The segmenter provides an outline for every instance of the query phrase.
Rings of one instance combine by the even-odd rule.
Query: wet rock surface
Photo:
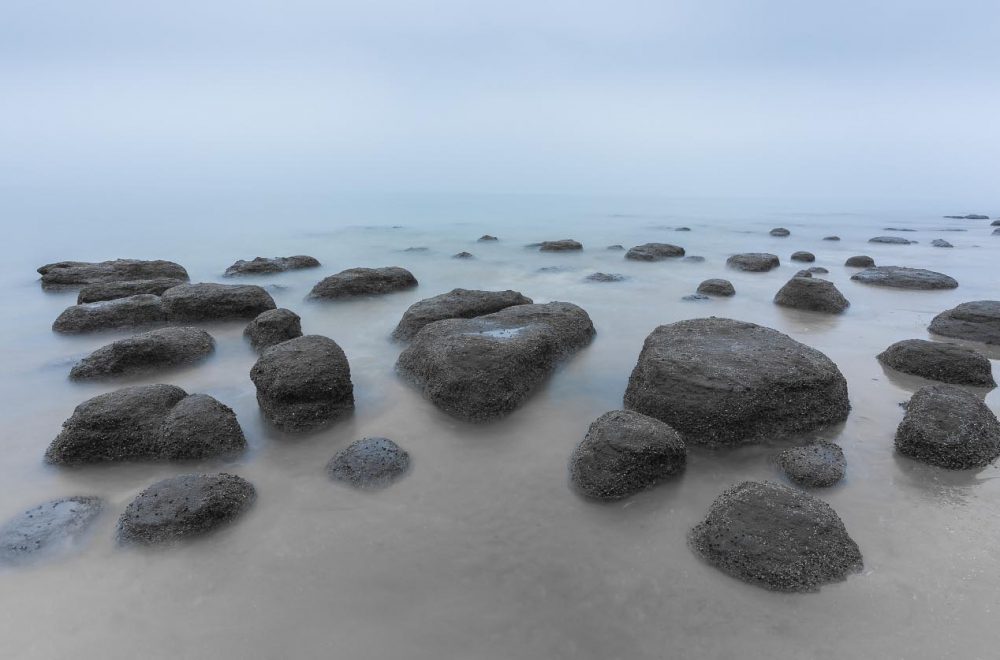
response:
[[[676,257],[684,256],[685,252],[684,248],[666,243],[649,243],[636,246],[628,250],[625,256],[626,259],[642,261],[658,261]]]
[[[805,262],[814,262],[816,258],[814,254],[810,252],[804,251],[797,251],[792,254],[790,258],[792,261]]]
[[[251,260],[239,260],[227,268],[223,274],[227,277],[246,275],[255,275],[277,273],[293,270],[318,267],[322,264],[313,257],[305,255],[296,255],[287,257],[274,257],[270,258],[256,257]]]
[[[897,429],[894,446],[899,453],[922,462],[949,469],[971,469],[984,467],[1000,457],[1000,423],[985,403],[973,394],[958,385],[930,385],[917,391],[909,401],[904,418]]]
[[[730,256],[726,262],[727,266],[739,270],[753,272],[766,272],[781,265],[779,259],[776,255],[766,253],[743,253]]]
[[[822,240],[827,241],[837,241],[841,240],[839,236],[831,235],[832,236],[827,236],[822,238]]]
[[[871,243],[888,244],[908,245],[917,242],[896,236],[881,236],[872,238],[867,241]]]
[[[810,267],[806,270],[813,274],[828,274],[829,272],[827,268],[821,267]]]
[[[584,278],[586,281],[597,282],[620,282],[625,280],[628,278],[622,274],[614,273],[610,273],[596,272],[589,275]]]
[[[263,312],[253,319],[244,330],[244,335],[249,341],[254,349],[259,352],[279,343],[302,336],[301,319],[297,314],[285,308],[279,308]]]
[[[989,344],[1000,344],[1000,301],[988,300],[982,300],[963,303],[953,308],[940,313],[932,321],[928,328],[931,333],[964,340]]]
[[[849,301],[845,298],[833,283],[827,280],[812,278],[811,273],[805,271],[806,277],[795,277],[788,281],[776,294],[774,300],[775,304],[792,308],[831,314],[839,314],[845,311],[850,305]]]
[[[335,455],[327,465],[327,472],[332,479],[343,482],[360,489],[380,489],[389,486],[408,471],[410,463],[410,455],[390,439],[379,437],[368,437],[353,443]]]
[[[697,255],[687,255],[682,258],[681,261],[689,263],[701,263],[705,262],[705,257]]]
[[[570,239],[561,239],[563,240],[549,241],[544,241],[539,244],[539,250],[545,252],[570,251],[575,251],[582,250],[583,248],[582,244],[577,241]]]
[[[876,357],[883,365],[905,373],[947,383],[983,387],[995,387],[996,383],[992,375],[992,368],[989,359],[972,349],[952,344],[916,339],[910,339],[894,343]]]
[[[726,491],[715,500],[705,520],[690,531],[689,544],[696,553],[709,563],[737,579],[775,591],[792,592],[817,591],[821,585],[846,579],[849,574],[860,571],[863,565],[862,555],[856,543],[849,535],[841,519],[829,505],[812,495],[775,483],[746,481]]]
[[[106,378],[138,374],[189,364],[206,357],[214,351],[214,339],[204,330],[191,327],[178,327],[157,329],[113,342],[96,350],[73,367],[69,378],[77,380]]]
[[[76,496],[61,498],[43,503],[24,512],[7,521],[0,529],[0,563],[19,563],[50,556],[64,554],[71,550],[87,532],[103,508],[102,499],[95,497]]]
[[[36,269],[40,276],[43,288],[71,288],[92,284],[164,278],[178,279],[185,281],[189,279],[187,271],[177,263],[161,260],[151,260],[118,259],[118,260],[99,262],[85,262],[67,261],[47,264]]]
[[[472,318],[496,312],[515,305],[531,304],[532,300],[513,290],[496,291],[470,290],[457,288],[446,293],[419,301],[408,308],[392,334],[394,339],[405,340],[411,339],[427,324],[444,319],[461,318]]]
[[[809,445],[787,449],[779,454],[778,465],[787,477],[796,484],[808,487],[829,487],[842,480],[846,471],[846,460],[842,449],[837,445],[823,440]]]
[[[354,268],[345,270],[322,280],[314,286],[310,294],[310,298],[336,299],[360,296],[381,295],[416,287],[418,282],[411,272],[403,268],[391,266],[378,268]]]
[[[930,244],[935,247],[947,248],[951,248],[954,246],[949,242],[942,239],[934,239]]]
[[[893,266],[881,266],[869,268],[852,276],[852,280],[876,286],[920,290],[953,289],[958,287],[958,282],[950,276],[930,270]]]
[[[140,294],[128,297],[70,306],[59,315],[52,325],[52,330],[59,333],[73,334],[109,330],[137,328],[153,325],[161,325],[168,321],[159,296],[148,294]]]
[[[153,279],[101,283],[88,285],[81,289],[78,295],[77,303],[82,304],[129,297],[141,294],[160,295],[168,289],[185,283],[186,280],[171,278],[157,278]]]
[[[848,258],[845,262],[845,266],[851,267],[870,268],[875,266],[875,262],[872,257],[865,255],[857,255]]]
[[[605,249],[612,251],[625,251],[624,245],[616,244],[614,245],[610,245]]]
[[[473,254],[465,251],[457,253],[451,258],[460,259],[473,259],[475,258]]]
[[[478,239],[477,238],[478,242],[485,242],[498,241],[498,238],[494,236],[487,234],[485,234]]]
[[[811,271],[804,269],[805,270],[800,270],[795,273],[792,277],[799,278],[812,278],[813,274]]]
[[[731,282],[727,280],[718,278],[713,278],[702,281],[697,288],[697,292],[701,294],[717,296],[728,297],[735,295],[735,289]]]
[[[790,231],[785,228],[777,227],[779,228],[774,228],[770,230],[769,235],[776,237],[786,237],[790,235]]]
[[[199,283],[177,286],[165,291],[161,297],[164,312],[171,323],[246,319],[250,320],[265,311],[276,308],[275,302],[264,288],[254,285],[231,285],[211,283]]]
[[[989,219],[989,216],[978,214],[969,214],[964,216],[960,215],[949,215],[943,216],[944,218],[953,219],[985,220]]]

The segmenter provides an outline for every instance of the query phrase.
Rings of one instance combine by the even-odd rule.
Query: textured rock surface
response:
[[[809,445],[787,449],[778,456],[778,463],[783,472],[794,482],[800,485],[810,487],[829,487],[842,480],[846,470],[846,461],[843,450],[837,445],[823,440]]]
[[[781,265],[779,259],[776,255],[765,253],[742,253],[730,256],[726,262],[729,267],[739,270],[754,272],[766,272]]]
[[[786,228],[778,227],[779,228],[774,228],[770,230],[769,235],[776,237],[786,237],[790,235],[790,231]]]
[[[327,466],[327,472],[334,480],[344,482],[356,488],[369,489],[378,489],[387,487],[407,472],[410,464],[410,458],[408,453],[391,440],[379,437],[369,437],[355,442],[334,456]]]
[[[666,243],[649,243],[632,247],[625,255],[625,259],[644,261],[658,261],[670,258],[684,256],[685,252],[684,248]]]
[[[729,280],[714,278],[705,280],[698,285],[697,292],[702,294],[727,297],[735,295],[735,289]]]
[[[531,304],[532,300],[513,290],[495,291],[471,290],[456,288],[449,292],[419,301],[408,308],[399,322],[393,333],[393,337],[400,340],[409,340],[428,324],[440,320],[454,318],[471,318],[493,313],[515,305]]]
[[[159,296],[148,294],[141,294],[123,298],[71,306],[62,312],[52,325],[53,331],[71,334],[118,329],[136,328],[167,323],[167,318]]]
[[[73,367],[69,378],[76,380],[104,378],[137,374],[193,363],[211,354],[214,349],[214,339],[202,329],[188,327],[157,329],[113,342],[96,350]]]
[[[166,290],[161,297],[164,312],[171,323],[184,322],[245,319],[252,319],[263,312],[276,307],[274,300],[262,287],[254,285],[231,285],[211,283],[183,284]]]
[[[42,557],[65,553],[78,543],[102,510],[103,503],[100,498],[75,496],[56,499],[34,507],[16,516],[0,527],[0,563],[17,563]]]
[[[304,255],[297,255],[288,257],[275,257],[271,258],[257,257],[251,260],[239,260],[226,269],[224,275],[228,277],[240,275],[251,275],[275,273],[293,270],[317,267],[321,265],[319,261],[313,257]]]
[[[1000,456],[1000,423],[984,402],[970,392],[956,385],[933,385],[919,389],[909,401],[904,418],[897,429],[894,446],[899,453],[929,464],[950,469],[970,469],[984,467]]]
[[[916,241],[912,241],[898,236],[880,236],[869,239],[869,243],[892,244],[909,245],[907,244],[916,243]]]
[[[539,244],[539,251],[571,251],[582,250],[583,248],[582,244],[577,241],[570,239],[561,239],[563,240],[549,241],[545,241]]]
[[[958,281],[944,274],[933,271],[895,266],[882,266],[880,267],[872,267],[853,275],[850,279],[867,284],[886,287],[925,290],[958,288]]]
[[[929,327],[930,332],[939,335],[989,344],[1000,344],[1000,301],[983,300],[963,303],[939,314],[933,319]]]
[[[474,255],[465,251],[457,253],[451,258],[460,259],[475,259]]]
[[[624,275],[616,273],[610,273],[596,272],[584,277],[585,280],[593,282],[619,282],[628,279]]]
[[[815,267],[810,267],[806,270],[813,274],[825,274],[829,273],[828,269],[823,267],[819,267],[813,266]]]
[[[378,268],[354,268],[345,270],[322,280],[314,286],[310,294],[311,298],[335,299],[359,296],[380,295],[403,290],[417,286],[417,281],[411,272],[403,268],[391,266]]]
[[[916,339],[911,339],[894,343],[877,356],[878,361],[884,365],[902,372],[946,383],[967,385],[981,387],[996,387],[989,358],[971,349],[953,344]]]
[[[845,266],[853,267],[870,268],[875,266],[875,263],[872,257],[865,255],[856,255],[848,258],[845,262]]]
[[[947,248],[951,248],[954,246],[949,242],[942,239],[934,239],[930,244],[935,247]]]
[[[80,290],[77,301],[79,304],[124,298],[135,295],[143,294],[160,295],[168,289],[185,283],[186,280],[174,278],[157,278],[153,279],[100,283],[88,285]]]
[[[805,271],[806,277],[795,277],[788,281],[775,295],[774,302],[779,305],[792,308],[834,314],[839,314],[848,308],[850,304],[833,283],[827,280],[812,278],[809,272]]]
[[[791,255],[790,259],[794,261],[803,262],[815,262],[815,256],[813,253],[805,251],[796,251]]]
[[[283,308],[264,311],[251,321],[244,330],[244,335],[250,342],[252,347],[259,352],[272,346],[287,340],[302,336],[301,323],[300,317],[290,310]]]
[[[42,286],[48,288],[77,287],[90,284],[164,278],[171,278],[187,281],[189,278],[185,268],[173,262],[160,260],[147,261],[130,259],[120,259],[106,262],[81,262],[69,261],[47,264],[38,268],[37,272],[41,274]]]

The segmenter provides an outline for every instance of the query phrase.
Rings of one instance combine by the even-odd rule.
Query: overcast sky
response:
[[[568,1],[279,0],[172,0],[165,2],[70,0],[1,0],[0,5],[0,184],[13,192],[79,186],[110,189],[122,185],[186,188],[282,187],[372,191],[608,192],[706,196],[836,196],[939,199],[1000,206],[1000,2],[951,0],[665,0]]]

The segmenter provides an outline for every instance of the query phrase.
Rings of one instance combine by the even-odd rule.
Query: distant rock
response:
[[[461,252],[457,253],[451,258],[460,259],[473,259],[475,258],[473,254],[466,251]]]
[[[895,288],[927,290],[940,289],[953,289],[958,287],[958,282],[949,276],[933,271],[895,266],[882,266],[869,268],[852,276],[852,280],[872,285]]]
[[[765,272],[780,266],[780,261],[776,255],[765,253],[743,253],[730,256],[726,262],[729,267],[739,270],[754,272]]]
[[[805,262],[814,262],[816,258],[814,254],[810,252],[804,251],[798,251],[793,253],[790,257],[792,261]]]
[[[830,272],[826,268],[822,267],[810,267],[806,270],[813,274],[827,274]]]
[[[679,227],[674,229],[676,230],[674,231],[687,232],[691,231],[691,229],[687,227]]]
[[[87,532],[102,510],[103,504],[101,498],[76,496],[61,498],[43,503],[16,516],[0,527],[0,563],[20,563],[44,557],[67,554]]]
[[[380,489],[389,486],[407,472],[410,464],[410,455],[390,439],[379,437],[367,437],[353,443],[335,455],[327,465],[327,471],[331,478],[361,489]]]
[[[790,280],[779,290],[774,299],[775,304],[786,307],[831,314],[840,314],[851,305],[831,281],[813,278],[809,278],[795,277]]]
[[[141,294],[128,297],[71,306],[62,312],[52,325],[52,331],[72,334],[99,331],[136,328],[146,326],[163,324],[168,321],[159,296],[148,294]]]
[[[239,260],[226,269],[224,275],[228,277],[242,275],[254,275],[275,273],[293,270],[318,267],[322,264],[314,257],[303,255],[297,255],[288,257],[275,257],[271,258],[257,257],[251,260]]]
[[[882,229],[885,231],[908,232],[914,232],[917,230],[910,228],[909,228],[886,227]]]
[[[812,278],[813,274],[811,271],[804,269],[796,272],[792,277],[799,278]]]
[[[678,246],[662,243],[648,243],[631,248],[626,254],[625,258],[630,260],[649,261],[659,261],[670,258],[683,256],[685,253],[684,249]]]
[[[993,230],[992,235],[1000,235],[1000,228],[998,228]]]
[[[165,291],[161,297],[163,308],[168,320],[172,323],[252,319],[264,311],[277,308],[274,300],[266,290],[257,285],[233,285],[210,283],[179,285]]]
[[[822,240],[827,241],[837,241],[841,240],[839,236],[831,235],[832,236],[827,236],[822,239]]]
[[[1000,226],[1000,219],[998,219],[991,222],[991,226]]]
[[[710,300],[709,296],[699,293],[689,294],[682,297],[682,301],[690,301],[694,302],[699,301],[705,301]]]
[[[705,258],[703,256],[693,255],[687,255],[680,260],[684,262],[695,263],[700,263],[705,262]]]
[[[954,219],[984,220],[989,219],[989,216],[977,214],[969,214],[964,216],[958,215],[948,215],[944,216],[945,218]]]
[[[623,274],[611,273],[595,272],[585,277],[584,280],[595,282],[619,282],[628,279]]]
[[[866,255],[850,256],[845,262],[845,266],[851,267],[870,268],[875,266],[874,258]]]
[[[204,358],[214,351],[213,337],[203,330],[191,327],[177,327],[157,329],[113,342],[98,349],[75,365],[70,372],[70,378],[74,380],[97,379],[138,374],[192,363]]]
[[[920,389],[914,394],[906,408],[906,413],[896,432],[895,447],[899,453],[929,464],[949,469],[971,469],[984,467],[1000,457],[1000,423],[984,402],[973,394],[956,385],[932,385]]]
[[[829,487],[842,480],[846,470],[846,460],[842,449],[838,445],[824,441],[819,441],[812,444],[788,449],[782,452],[778,458],[778,464],[789,479],[799,485],[809,487]]]
[[[243,334],[250,342],[252,347],[258,352],[284,341],[302,336],[300,316],[283,307],[263,312],[253,319],[246,327]]]
[[[124,298],[141,294],[149,294],[158,296],[168,289],[185,283],[185,280],[170,278],[157,278],[154,279],[100,283],[88,285],[81,289],[78,295],[77,303],[82,304]]]
[[[790,235],[790,231],[786,228],[778,227],[779,228],[774,228],[770,230],[769,235],[776,237],[786,237]]]
[[[531,304],[532,300],[513,290],[495,291],[471,290],[456,288],[449,292],[416,302],[407,309],[393,333],[393,338],[400,340],[410,340],[426,325],[440,320],[454,318],[471,318],[493,313],[515,305]]]
[[[186,281],[190,278],[183,267],[173,262],[160,260],[148,261],[129,259],[119,259],[114,261],[96,262],[79,262],[69,261],[46,264],[36,270],[42,275],[41,280],[43,288],[63,288],[78,287],[91,284],[165,278],[177,279]]]
[[[616,251],[623,251],[625,250],[624,246],[623,246],[619,244],[614,244],[616,245],[611,245],[606,248],[607,250]]]
[[[983,300],[963,303],[939,314],[933,319],[928,329],[931,333],[964,340],[996,345],[1000,343],[1000,301],[988,300]]]
[[[498,238],[494,236],[487,234],[485,234],[478,239],[477,238],[478,242],[483,242],[498,241]]]
[[[337,299],[359,296],[381,295],[416,287],[418,282],[411,272],[401,267],[384,267],[380,268],[356,268],[348,269],[324,279],[315,285],[310,294],[310,298]]]
[[[718,278],[706,279],[698,285],[697,292],[702,294],[727,297],[735,295],[735,289],[732,284],[727,280]]]
[[[582,250],[583,248],[582,244],[577,241],[570,239],[561,239],[563,240],[549,241],[543,241],[539,246],[539,250],[545,252],[570,251],[575,251]]]
[[[868,242],[872,243],[889,244],[893,244],[908,245],[917,242],[894,236],[880,236],[871,238]]]
[[[992,375],[992,368],[989,359],[972,349],[952,344],[916,339],[910,339],[894,343],[876,357],[880,363],[901,372],[947,383],[983,387],[995,387],[996,383]]]
[[[429,251],[429,248],[424,246],[416,246],[412,247],[404,248],[403,252],[425,252]]]
[[[942,239],[934,239],[930,244],[935,247],[947,248],[951,248],[954,246],[947,241]]]

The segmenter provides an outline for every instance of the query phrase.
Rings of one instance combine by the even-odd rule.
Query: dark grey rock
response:
[[[846,380],[834,363],[823,354],[775,330],[750,323],[715,317],[682,321],[658,327],[648,336],[630,378],[624,399],[625,407],[659,419],[677,430],[687,442],[712,446],[731,446],[780,435],[806,432],[844,422],[850,409]]]
[[[616,251],[623,251],[625,250],[624,246],[623,246],[619,244],[614,244],[616,245],[611,245],[606,248],[607,250]]]
[[[808,487],[829,487],[842,480],[846,470],[846,460],[842,449],[838,445],[824,441],[819,441],[809,445],[791,448],[780,453],[777,463],[788,478],[797,484]]]
[[[774,299],[775,304],[792,308],[832,314],[839,314],[848,308],[850,304],[833,283],[827,280],[812,278],[809,272],[807,277],[794,277],[790,280],[779,290]]]
[[[1000,235],[1000,228],[998,228],[993,230],[992,235]]]
[[[625,259],[644,261],[658,261],[670,258],[683,256],[685,253],[684,249],[678,246],[662,243],[648,243],[631,248],[625,255]]]
[[[103,504],[100,498],[77,496],[61,498],[43,503],[16,516],[0,527],[0,563],[19,563],[43,557],[65,554],[78,544],[102,510]]]
[[[570,460],[570,473],[572,482],[579,491],[589,497],[602,500],[615,500],[632,495],[684,470],[687,452],[685,444],[676,431],[660,421],[632,411],[616,410],[604,414],[591,424],[585,438],[576,448]]]
[[[165,323],[167,318],[159,296],[148,294],[140,294],[129,297],[71,306],[62,312],[52,325],[53,331],[72,334],[110,330],[134,328]]]
[[[403,252],[425,252],[429,251],[429,247],[420,246],[415,247],[409,247],[403,250]]]
[[[407,472],[410,464],[410,455],[390,439],[379,437],[367,437],[353,443],[335,455],[327,465],[327,472],[334,480],[344,482],[354,487],[364,489],[380,489],[389,486]]]
[[[869,268],[852,276],[852,280],[871,285],[896,288],[927,290],[940,289],[953,289],[958,287],[958,281],[944,274],[928,270],[893,266],[882,266]]]
[[[400,267],[383,267],[379,268],[356,268],[348,269],[324,279],[315,285],[310,294],[311,298],[335,299],[361,296],[380,295],[416,287],[418,283],[410,271]]]
[[[149,261],[129,259],[119,259],[114,261],[96,262],[81,262],[69,261],[47,264],[36,269],[41,275],[42,286],[46,288],[67,288],[99,283],[116,282],[162,278],[169,278],[187,281],[189,277],[185,269],[174,262],[159,260]]]
[[[872,243],[889,244],[895,244],[906,245],[916,243],[916,241],[911,241],[902,237],[892,236],[880,236],[871,238],[868,242]]]
[[[845,262],[845,266],[851,267],[870,268],[875,266],[874,258],[866,255],[856,255],[848,258]]]
[[[304,255],[297,255],[288,257],[275,257],[271,258],[257,257],[251,260],[239,260],[225,270],[224,276],[228,277],[240,275],[254,275],[276,273],[300,269],[312,268],[321,266],[319,261],[313,257]]]
[[[779,259],[776,255],[765,253],[743,253],[730,256],[726,262],[729,267],[742,271],[757,272],[766,272],[781,265]]]
[[[177,327],[157,329],[113,342],[98,349],[75,365],[70,372],[70,378],[76,380],[105,378],[138,374],[193,363],[211,354],[214,349],[214,339],[204,330],[191,327]]]
[[[266,290],[257,285],[232,285],[212,283],[198,283],[178,286],[165,291],[161,297],[163,308],[168,320],[173,323],[188,322],[252,319],[264,311],[277,308],[274,300]]]
[[[827,269],[823,267],[810,267],[806,270],[813,274],[826,274],[830,272]]]
[[[929,464],[949,469],[970,469],[983,467],[1000,457],[1000,423],[983,401],[963,388],[955,385],[931,385],[918,390],[909,401],[904,418],[897,429],[895,440],[896,451],[904,455]]]
[[[914,232],[917,230],[910,228],[901,228],[891,227],[882,228],[886,231],[907,232]]]
[[[256,492],[252,484],[239,476],[223,473],[211,474],[191,474],[176,476],[154,483],[133,499],[119,519],[117,531],[118,541],[124,544],[156,545],[204,535],[234,520],[246,512],[256,499]]]
[[[813,274],[810,270],[804,269],[805,270],[800,270],[796,272],[793,276],[795,278],[812,278]]]
[[[304,432],[318,428],[351,412],[354,407],[353,387],[348,360],[340,346],[331,339],[317,335],[308,335],[286,341],[266,349],[251,370],[250,376],[257,389],[257,399],[263,415],[276,427],[287,432]]]
[[[240,453],[246,446],[245,438],[234,411],[208,394],[192,394],[182,399],[167,413],[160,431],[157,458],[168,458],[174,460],[189,460]]]
[[[934,239],[930,244],[935,247],[947,248],[951,248],[954,246],[949,242],[942,239]]]
[[[458,259],[473,259],[475,258],[473,254],[466,251],[462,251],[453,255],[453,258]]]
[[[485,234],[478,239],[478,242],[483,242],[498,241],[497,237],[491,235]]]
[[[244,335],[250,342],[252,347],[259,352],[276,344],[302,336],[300,316],[290,310],[283,308],[264,311],[251,321],[244,330]]]
[[[831,235],[833,236],[827,236],[822,239],[822,240],[827,241],[837,241],[841,240],[839,236]]]
[[[998,219],[993,221],[992,221],[990,226],[1000,226],[1000,219]]]
[[[676,230],[674,231],[687,232],[691,231],[691,229],[687,227],[679,227],[674,229]]]
[[[496,312],[515,305],[531,304],[532,300],[513,290],[495,291],[471,290],[456,288],[449,292],[419,301],[408,308],[392,334],[395,339],[410,340],[427,324],[444,319],[461,318],[472,318]]]
[[[539,244],[539,250],[548,252],[551,251],[575,251],[582,250],[583,248],[582,244],[577,241],[570,239],[561,239],[563,240],[549,241],[544,241]]]
[[[726,491],[715,500],[705,520],[690,531],[689,542],[693,550],[706,561],[733,577],[774,591],[791,592],[817,591],[822,584],[845,580],[850,573],[861,571],[863,564],[862,554],[837,514],[828,504],[809,494],[775,483],[746,481]]]
[[[974,350],[953,344],[916,339],[910,339],[894,343],[877,356],[878,361],[885,366],[910,374],[946,383],[983,387],[995,387],[991,364],[988,358]]]
[[[958,215],[948,215],[944,216],[945,218],[954,219],[984,220],[989,219],[989,216],[977,214],[969,214],[964,216]]]
[[[769,235],[776,237],[786,237],[790,235],[790,231],[786,228],[778,227],[779,228],[774,228],[770,230]]]
[[[689,294],[682,297],[682,300],[687,301],[703,301],[710,300],[710,297],[706,295],[698,293],[693,294]]]
[[[934,334],[970,341],[992,344],[1000,344],[1000,301],[988,300],[982,300],[963,303],[939,314],[933,319],[928,329]]]
[[[735,295],[735,290],[732,284],[727,280],[718,278],[706,279],[698,285],[697,292],[702,294],[728,297]]]
[[[426,325],[399,357],[396,368],[403,377],[421,389],[426,397],[447,414],[469,421],[484,421],[497,418],[510,413],[534,392],[562,360],[589,344],[595,332],[591,320],[584,310],[570,303],[552,302],[547,304],[517,305],[495,313],[471,319],[448,319]]]
[[[100,283],[88,285],[81,289],[78,295],[77,303],[81,304],[129,297],[135,295],[143,294],[160,295],[168,289],[178,285],[184,284],[186,280],[171,278],[157,278],[153,279]]]
[[[797,251],[792,254],[790,258],[792,261],[805,262],[815,262],[815,256],[813,253],[805,251]]]
[[[619,282],[628,279],[623,274],[611,273],[595,272],[585,277],[584,280],[595,282]]]

